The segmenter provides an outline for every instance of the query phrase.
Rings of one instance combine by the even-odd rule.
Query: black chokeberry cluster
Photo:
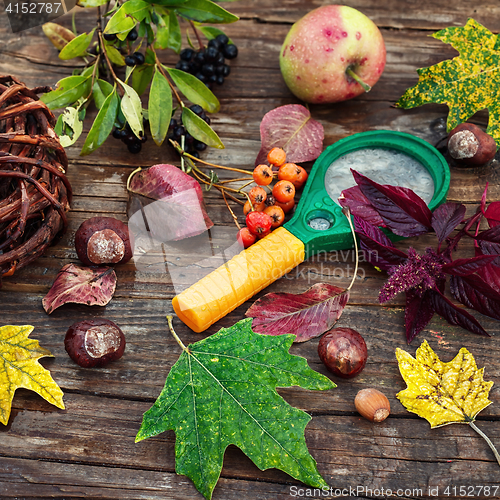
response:
[[[223,84],[224,80],[230,73],[230,66],[226,63],[226,59],[230,60],[236,58],[238,54],[237,46],[233,43],[229,43],[228,37],[223,34],[219,34],[216,38],[209,40],[207,47],[196,51],[191,48],[183,49],[180,54],[180,59],[176,65],[176,68],[191,74],[197,77],[201,81],[211,88],[213,84]]]
[[[136,51],[136,52],[126,55],[124,59],[126,65],[130,67],[142,65],[145,61],[145,57],[143,53]],[[138,32],[136,28],[134,28],[127,34],[127,40],[130,42],[134,42],[138,37]],[[116,34],[103,34],[104,39],[110,42],[114,42],[118,40]],[[119,51],[121,51],[125,48],[121,47]]]
[[[146,142],[148,136],[143,135],[141,139],[137,138],[135,134],[132,131],[128,123],[127,123],[121,128],[115,128],[112,134],[114,138],[119,139],[126,145],[130,153],[136,154],[140,152],[142,148],[142,143]]]
[[[175,141],[182,145],[182,137],[184,137],[184,151],[198,158],[200,157],[199,152],[203,151],[207,148],[206,144],[196,139],[188,133],[182,123],[182,119],[178,120],[173,117],[170,122],[168,134],[167,138]],[[190,106],[191,110],[208,124],[210,124],[210,119],[201,106],[195,104]]]

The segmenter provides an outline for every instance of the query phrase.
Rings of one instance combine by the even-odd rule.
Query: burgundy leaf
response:
[[[496,255],[482,255],[470,258],[465,258],[457,259],[449,263],[443,265],[442,270],[447,273],[452,275],[459,276],[466,276],[471,274],[477,271],[483,267],[487,265],[492,263],[497,257]]]
[[[476,237],[476,241],[481,242],[497,243],[500,244],[500,225],[498,225],[484,231],[481,231]]]
[[[478,269],[477,274],[487,283],[498,292],[500,292],[500,268],[498,264],[500,258],[496,257],[492,263],[482,267]],[[475,247],[476,256],[484,255],[479,247]]]
[[[361,191],[358,185],[353,187],[343,190],[338,200],[340,205],[349,209],[352,214],[375,226],[386,226],[382,218]]]
[[[483,328],[475,318],[465,310],[456,306],[447,298],[441,293],[435,290],[428,290],[430,303],[434,311],[448,321],[452,325],[460,326],[476,334],[484,336],[490,336]]]
[[[496,201],[489,204],[484,214],[489,224],[490,228],[500,225],[500,202]]]
[[[438,207],[433,213],[432,216],[431,223],[440,243],[444,241],[463,220],[466,210],[465,205],[459,203],[447,202]]]
[[[323,149],[324,129],[320,123],[312,119],[309,110],[299,104],[291,104],[279,107],[266,113],[260,124],[261,148],[255,161],[255,165],[267,163],[267,154],[274,147],[281,147],[286,153],[288,162],[300,163],[316,159],[321,153]]]
[[[271,335],[292,334],[296,335],[295,342],[303,342],[320,335],[332,327],[340,317],[349,298],[349,291],[326,283],[317,283],[301,294],[283,293],[269,293],[257,300],[246,312],[246,317],[253,317],[252,328],[257,333]]]
[[[410,189],[396,186],[381,185],[373,181],[352,169],[351,170],[355,180],[362,192],[381,216],[384,221],[387,228],[397,235],[407,237],[415,236],[427,233],[431,227],[432,214],[423,200]]]
[[[394,247],[392,242],[379,228],[368,223],[356,216],[354,218],[356,232],[360,240],[361,248],[364,252],[364,256],[367,261],[383,270],[387,271],[393,266],[402,264],[407,259],[407,255],[403,252]]]
[[[159,242],[176,241],[200,234],[212,227],[213,223],[207,215],[204,205],[202,191],[198,182],[175,166],[166,164],[160,164],[141,171],[134,175],[129,184],[130,197],[127,211],[129,218],[129,228],[136,240],[147,237]]]
[[[430,321],[434,314],[434,310],[432,306],[432,302],[429,290],[425,291],[422,296],[415,291],[411,290],[406,293],[405,322],[405,326],[407,342],[409,345],[417,334],[421,332]]]
[[[47,314],[51,314],[57,308],[67,303],[75,303],[89,305],[96,305],[105,306],[111,299],[115,291],[117,278],[113,268],[109,267],[99,267],[91,268],[78,266],[74,264],[66,264],[59,272],[51,288],[47,294],[42,300],[42,304]]]
[[[479,275],[469,275],[467,276],[452,276],[450,280],[450,291],[455,298],[467,307],[474,309],[483,314],[496,319],[500,319],[500,293],[483,280]]]

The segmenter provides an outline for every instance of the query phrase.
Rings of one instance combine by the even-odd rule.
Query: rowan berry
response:
[[[266,165],[263,164],[256,166],[253,172],[253,178],[256,184],[263,186],[268,185],[272,182],[273,178],[273,173],[272,168]]]
[[[256,235],[252,234],[248,228],[249,227],[243,227],[238,231],[237,236],[237,241],[245,248],[247,248],[253,244],[256,240]]]
[[[292,182],[285,180],[280,180],[273,186],[272,194],[278,202],[284,203],[289,201],[294,198],[295,194],[295,187]]]
[[[243,210],[245,217],[248,213],[252,211],[261,212],[266,208],[266,206],[264,202],[262,202],[258,204],[253,204],[248,200],[247,200],[244,205]]]
[[[299,188],[303,186],[307,180],[308,176],[307,172],[306,171],[303,167],[299,166],[297,167],[301,170],[300,171],[299,177],[296,184],[294,183],[296,188]]]
[[[292,163],[285,163],[279,168],[278,175],[278,180],[286,180],[292,182],[296,187],[301,172],[300,168],[296,164]]]
[[[250,232],[258,237],[264,236],[268,234],[271,230],[272,220],[270,216],[264,212],[260,212],[252,211],[246,217],[246,224]]]
[[[281,148],[275,147],[270,150],[267,156],[267,159],[269,163],[278,167],[284,164],[286,160],[286,155],[285,151]]]
[[[295,200],[292,198],[290,201],[283,203],[276,201],[275,205],[281,207],[283,210],[285,214],[289,212],[294,208],[295,204]]]
[[[256,186],[251,189],[250,190],[248,194],[249,198],[253,205],[254,204],[260,204],[265,202],[267,197],[267,193],[263,188],[259,186]]]
[[[275,205],[267,207],[263,212],[270,216],[272,221],[271,228],[274,229],[282,225],[284,221],[285,215],[285,214],[282,208],[276,205]]]

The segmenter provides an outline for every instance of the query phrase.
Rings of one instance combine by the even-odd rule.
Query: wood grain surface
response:
[[[35,327],[32,336],[55,355],[41,361],[65,393],[66,410],[58,410],[32,392],[17,390],[8,426],[0,426],[0,499],[202,499],[189,479],[175,474],[175,433],[171,432],[134,444],[143,414],[159,395],[169,370],[181,352],[168,330],[164,315],[172,313],[171,297],[209,271],[210,262],[198,262],[234,242],[237,229],[218,192],[204,193],[208,212],[215,225],[209,234],[167,246],[163,258],[149,264],[137,259],[116,268],[118,283],[115,297],[105,308],[68,304],[47,316],[41,303],[62,265],[78,261],[74,247],[74,234],[82,222],[93,215],[108,215],[127,221],[127,178],[134,169],[161,163],[180,164],[175,152],[166,145],[159,148],[150,139],[139,155],[130,155],[122,143],[110,138],[103,147],[87,157],[78,156],[84,139],[67,149],[70,162],[68,175],[74,190],[68,231],[33,264],[4,280],[0,289],[0,324],[29,324]],[[466,486],[474,498],[500,498],[500,469],[489,447],[466,425],[454,425],[432,430],[427,422],[407,412],[395,397],[405,386],[393,352],[399,346],[412,354],[425,338],[443,361],[450,361],[463,345],[473,353],[479,367],[486,366],[485,378],[495,382],[489,398],[494,402],[479,415],[478,425],[500,448],[500,323],[476,314],[492,338],[477,337],[436,317],[409,347],[404,337],[404,297],[400,296],[384,306],[378,305],[378,291],[387,276],[362,261],[350,299],[338,325],[356,328],[366,339],[369,357],[365,371],[350,381],[341,380],[328,373],[317,356],[318,339],[292,346],[291,353],[304,356],[312,368],[332,378],[339,387],[323,393],[292,388],[278,390],[289,403],[310,413],[313,417],[306,429],[306,440],[320,472],[332,488],[329,498],[389,498],[388,490],[402,499],[461,498],[457,487]],[[448,26],[461,26],[471,16],[494,32],[500,31],[500,3],[486,0],[475,4],[461,0],[355,0],[345,3],[367,14],[381,29],[387,48],[387,65],[381,78],[370,93],[344,103],[310,106],[311,114],[325,127],[325,147],[358,131],[389,129],[411,133],[442,149],[445,135],[446,106],[428,105],[412,110],[395,109],[394,102],[418,80],[416,69],[456,56],[455,50],[429,35]],[[259,124],[265,113],[283,104],[298,103],[281,78],[278,61],[279,48],[292,24],[313,8],[328,3],[321,0],[243,0],[222,4],[241,19],[223,28],[239,47],[239,57],[231,62],[232,73],[216,92],[222,107],[211,122],[227,148],[203,152],[203,159],[231,167],[252,168],[260,146]],[[0,73],[14,75],[29,86],[53,85],[74,70],[74,61],[62,62],[39,26],[13,35],[5,13],[0,16]],[[214,500],[269,500],[320,495],[276,469],[261,471],[238,449],[232,446],[226,452],[222,474],[213,495]],[[187,345],[241,320],[252,301],[268,292],[288,291],[298,293],[321,281],[345,287],[349,284],[354,266],[354,252],[333,252],[312,258],[199,335],[174,319],[175,330]],[[101,369],[82,369],[72,362],[64,350],[64,334],[73,321],[103,316],[118,323],[126,335],[127,347],[123,358]],[[449,200],[465,202],[469,214],[475,210],[488,181],[488,201],[500,200],[500,166],[496,158],[488,167],[465,169],[452,166]],[[392,411],[388,419],[377,426],[359,417],[352,403],[358,390],[368,387],[377,387],[389,397]],[[93,29],[96,10],[76,8],[75,22],[79,31]],[[430,235],[397,243],[403,249],[410,245],[421,251],[434,242]],[[483,111],[471,118],[474,123],[486,126],[487,114]],[[177,55],[163,51],[162,62],[175,65]],[[70,12],[57,21],[70,28],[72,20]],[[84,126],[87,132],[96,111],[91,108]],[[238,205],[233,208],[244,220]]]

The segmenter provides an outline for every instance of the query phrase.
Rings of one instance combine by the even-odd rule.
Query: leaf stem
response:
[[[470,427],[471,427],[482,437],[483,437],[493,452],[496,459],[500,466],[500,455],[495,447],[488,437],[473,423],[475,422],[469,422]]]
[[[192,20],[189,20],[190,24],[194,32],[198,42],[201,51],[204,47],[203,41],[202,41],[198,31],[196,28],[196,27]]]
[[[242,229],[241,228],[240,224],[238,222],[237,217],[229,205],[227,201],[226,196],[223,189],[222,191],[221,189],[221,193],[223,197],[225,203],[231,215],[232,216],[236,226],[237,226],[238,230]]]
[[[111,63],[108,57],[108,55],[105,49],[105,45],[102,34],[102,32],[98,27],[98,37],[99,39],[101,52],[104,56],[108,67],[112,75],[115,82],[119,80],[116,74],[115,73]]]
[[[141,171],[142,169],[143,168],[139,167],[133,171],[129,176],[127,179],[127,182],[126,187],[127,191],[130,191],[130,183],[132,178],[136,173]]]
[[[357,274],[359,262],[357,238],[356,237],[355,230],[352,223],[350,210],[348,207],[344,207],[342,210],[347,219],[354,239],[355,255],[356,262],[353,277],[350,284],[346,290],[349,291],[352,287],[355,281]]]
[[[178,336],[175,331],[172,323],[173,317],[172,315],[168,315],[166,316],[168,323],[169,329],[172,335],[177,342],[183,350],[184,351],[188,351],[188,349],[183,343]]]

